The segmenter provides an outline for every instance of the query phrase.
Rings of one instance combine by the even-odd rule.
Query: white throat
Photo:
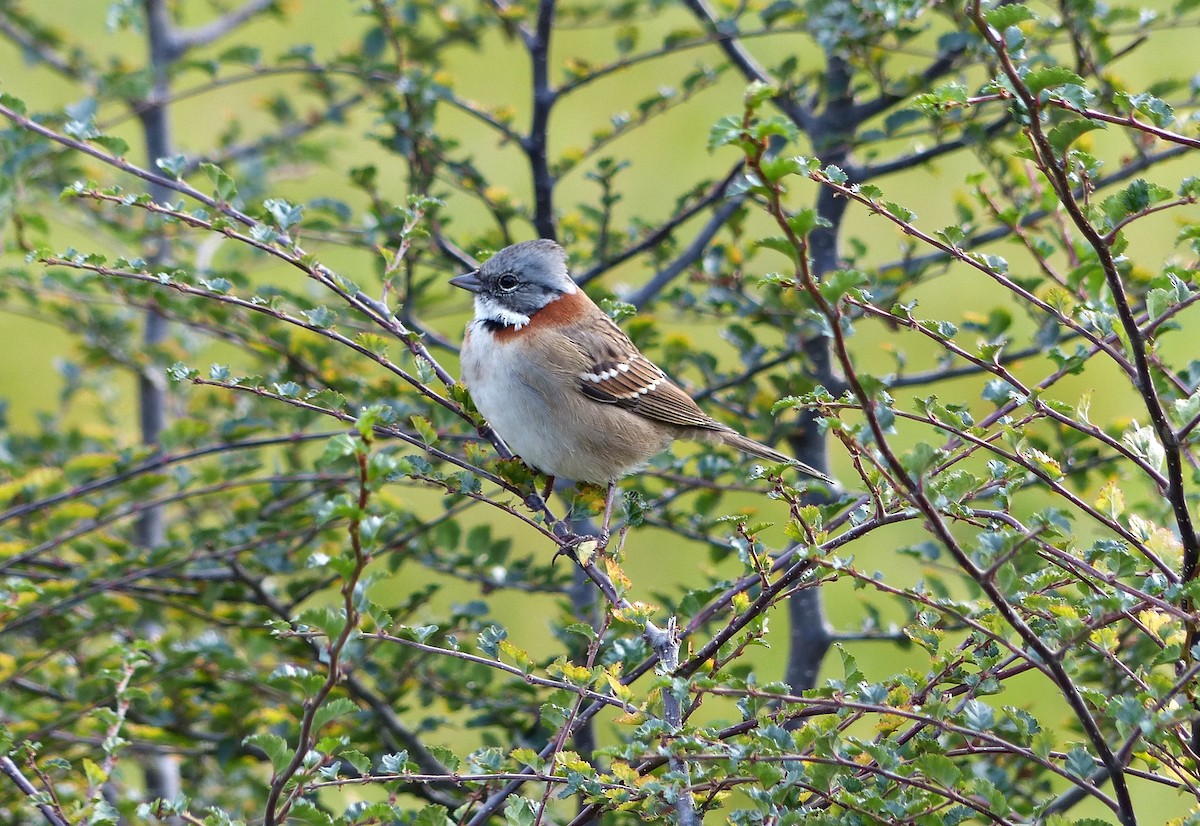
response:
[[[475,316],[477,320],[498,322],[505,326],[520,329],[530,323],[530,317],[520,313],[506,308],[490,298],[480,295],[475,296]]]

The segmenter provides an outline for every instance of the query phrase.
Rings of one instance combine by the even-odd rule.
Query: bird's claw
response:
[[[579,534],[568,532],[561,534],[559,538],[559,546],[552,560],[556,561],[559,555],[566,555],[577,563],[583,565],[588,564],[595,555],[605,553],[610,537],[607,531],[602,531],[599,535]]]

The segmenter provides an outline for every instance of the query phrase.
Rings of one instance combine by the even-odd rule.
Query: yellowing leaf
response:
[[[592,679],[592,672],[587,668],[568,662],[561,661],[553,663],[548,670],[550,673],[559,675],[571,683],[578,685],[586,685],[591,683]]]
[[[11,541],[0,542],[0,560],[19,554],[29,546],[26,543]]]
[[[584,760],[574,751],[567,750],[560,753],[558,759],[560,764],[568,770],[583,773],[591,774],[593,770],[592,766],[588,762]]]
[[[575,554],[581,565],[587,566],[594,558],[599,547],[597,540],[584,540],[575,546]]]
[[[615,559],[606,556],[603,560],[603,564],[606,573],[620,591],[628,589],[631,583]]]
[[[1111,625],[1107,627],[1096,629],[1089,635],[1092,642],[1106,651],[1113,652],[1118,648],[1120,641],[1115,629]]]
[[[100,766],[90,759],[84,757],[83,762],[83,767],[89,783],[93,787],[98,787],[103,785],[107,780],[107,774]]]
[[[60,471],[56,468],[43,467],[34,469],[22,476],[4,483],[0,484],[0,503],[5,502],[27,488],[36,489],[48,484],[59,477]]]
[[[540,770],[542,765],[542,761],[537,752],[530,748],[517,748],[510,752],[510,757],[521,764]]]
[[[611,774],[619,780],[629,783],[636,783],[639,778],[639,773],[623,761],[614,761],[609,768]]]
[[[906,722],[906,718],[898,715],[884,714],[879,717],[875,725],[876,732],[883,734],[889,734],[897,730]]]
[[[520,668],[526,673],[530,673],[533,669],[533,663],[528,654],[507,640],[501,640],[498,646],[499,650],[508,657]]]
[[[119,458],[114,454],[108,453],[88,453],[74,456],[63,465],[63,471],[70,478],[81,478],[93,477],[102,472],[110,471]]]
[[[1027,448],[1021,453],[1024,457],[1032,461],[1048,476],[1052,479],[1060,479],[1063,475],[1060,463],[1055,459],[1042,451],[1032,448]]]
[[[1182,557],[1183,549],[1179,537],[1171,531],[1162,527],[1156,527],[1146,544],[1149,549],[1164,559],[1168,565],[1177,565]]]
[[[1183,630],[1182,625],[1174,620],[1164,612],[1148,608],[1137,615],[1138,620],[1149,632],[1161,642],[1166,643],[1168,636],[1173,637],[1177,635],[1182,635]]]
[[[1115,480],[1110,480],[1101,490],[1095,502],[1095,506],[1105,514],[1114,519],[1118,518],[1125,510],[1125,499],[1123,491],[1118,487]]]

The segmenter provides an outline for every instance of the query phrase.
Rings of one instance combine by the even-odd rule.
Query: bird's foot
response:
[[[607,547],[610,537],[607,531],[602,531],[599,535],[587,534],[578,534],[568,531],[559,535],[559,546],[551,562],[555,561],[561,555],[567,556],[579,564],[586,565],[597,555],[603,554]]]

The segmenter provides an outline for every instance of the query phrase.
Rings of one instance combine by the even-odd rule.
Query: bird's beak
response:
[[[477,270],[456,277],[449,280],[451,285],[461,288],[473,293],[479,293],[482,288],[482,283],[479,278]]]

